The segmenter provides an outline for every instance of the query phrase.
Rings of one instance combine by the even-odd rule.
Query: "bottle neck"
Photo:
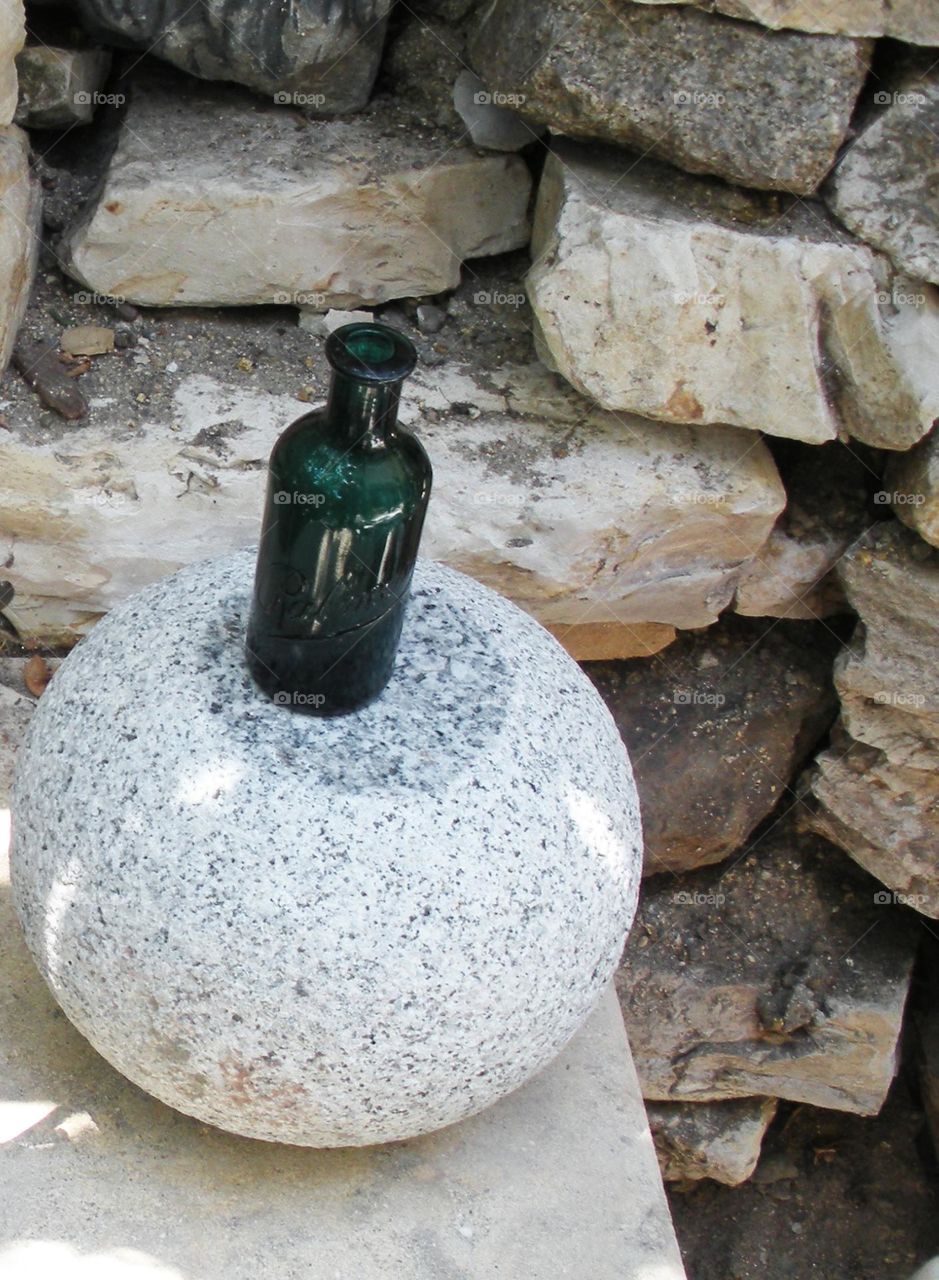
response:
[[[368,448],[383,447],[396,427],[402,381],[379,383],[369,383],[335,371],[333,375],[326,407],[328,422],[348,445],[358,444]]]

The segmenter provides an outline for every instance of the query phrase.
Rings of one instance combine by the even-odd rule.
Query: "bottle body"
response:
[[[320,715],[344,714],[368,703],[382,691],[392,673],[431,486],[432,468],[420,441],[395,423],[400,379],[359,383],[337,370],[327,407],[302,416],[281,435],[272,453],[246,649],[247,664],[258,686],[276,702],[295,711]],[[380,326],[348,326],[375,331]]]

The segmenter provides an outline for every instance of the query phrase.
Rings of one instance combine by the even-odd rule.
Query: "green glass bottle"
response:
[[[275,701],[296,711],[321,715],[345,714],[373,700],[384,688],[392,673],[432,481],[431,464],[419,440],[396,424],[402,382],[416,365],[416,349],[402,333],[375,322],[340,327],[327,338],[326,355],[333,371],[327,405],[303,416],[285,430],[273,448],[246,647],[247,664],[257,685]]]

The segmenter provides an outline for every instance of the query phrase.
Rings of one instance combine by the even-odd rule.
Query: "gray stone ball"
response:
[[[100,1053],[130,1080],[179,1111],[240,1135],[317,1147],[371,1144],[415,1136],[469,1117],[514,1089],[552,1059],[581,1025],[616,965],[636,906],[642,854],[639,809],[628,757],[610,714],[586,677],[551,636],[514,605],[459,572],[419,561],[393,679],[378,701],[350,716],[326,720],[278,707],[255,689],[242,650],[255,558],[250,550],[185,568],[117,607],[65,661],[40,701],[20,757],[13,797],[12,883],[15,906],[36,963],[65,1014]]]

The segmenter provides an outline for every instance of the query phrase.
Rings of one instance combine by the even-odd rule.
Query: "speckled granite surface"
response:
[[[12,894],[30,949],[63,1010],[98,1050],[134,1082],[181,1111],[243,1135],[314,1146],[355,1145],[409,1137],[465,1118],[512,1090],[557,1054],[586,1016],[615,965],[635,905],[641,857],[638,805],[624,748],[599,695],[555,641],[517,608],[461,574],[420,561],[395,675],[379,700],[353,716],[331,721],[293,714],[257,693],[242,663],[241,641],[253,571],[252,551],[189,568],[145,591],[109,615],[66,662],[41,700],[21,754],[13,798]]]

